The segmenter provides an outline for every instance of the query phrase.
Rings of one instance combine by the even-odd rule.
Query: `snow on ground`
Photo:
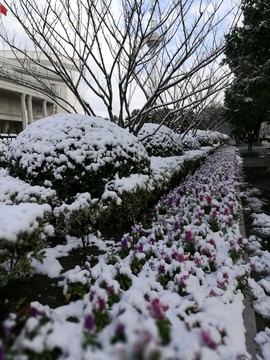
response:
[[[253,232],[257,235],[252,235],[249,237],[250,249],[250,259],[251,267],[262,278],[258,282],[251,278],[248,279],[248,284],[253,294],[254,300],[253,305],[256,312],[264,318],[270,320],[270,253],[266,250],[262,250],[262,242],[270,236],[270,216],[262,212],[262,207],[267,204],[266,200],[261,200],[257,197],[261,195],[261,191],[257,188],[252,187],[246,190],[244,195],[247,202],[247,208],[251,213],[251,218],[253,219],[252,226]],[[257,355],[257,360],[266,360],[269,358],[270,344],[270,330],[267,326],[264,331],[260,331],[256,336],[255,340],[261,353]]]
[[[129,233],[123,235],[121,243],[113,245],[105,239],[91,234],[90,242],[106,252],[98,256],[98,263],[92,268],[87,260],[83,267],[77,266],[63,273],[57,258],[67,255],[72,248],[78,246],[78,239],[69,237],[66,245],[46,249],[46,258],[43,264],[33,262],[36,272],[62,278],[59,284],[68,300],[74,286],[80,286],[86,291],[81,299],[54,309],[36,302],[31,303],[32,311],[14,344],[14,351],[18,353],[17,360],[26,359],[25,354],[31,352],[41,356],[47,351],[60,350],[59,359],[89,359],[93,360],[146,359],[206,360],[251,359],[246,350],[243,317],[243,296],[240,289],[241,280],[248,276],[251,267],[240,259],[246,249],[247,241],[240,235],[239,222],[240,201],[238,192],[237,169],[239,160],[234,147],[224,146],[208,157],[204,165],[177,188],[172,191],[155,205],[153,218],[149,219],[145,216],[142,222],[135,224]],[[152,161],[151,166],[156,174],[168,166],[167,158]],[[13,313],[4,325],[10,333],[16,321]],[[1,180],[8,180],[7,174],[1,172]],[[263,344],[265,337],[258,340]]]
[[[263,213],[259,214],[254,213],[252,216],[254,220],[253,221],[254,230],[258,232],[261,236],[270,236],[270,216],[266,214]]]
[[[268,327],[264,332],[260,332],[256,337],[256,341],[262,350],[262,352],[261,356],[258,357],[258,360],[265,360],[269,358],[270,350],[270,330]]]

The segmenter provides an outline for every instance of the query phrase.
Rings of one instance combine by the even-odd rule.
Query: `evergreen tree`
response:
[[[269,119],[270,103],[270,4],[269,0],[242,0],[243,25],[235,27],[231,33],[226,36],[227,46],[225,52],[226,57],[225,61],[229,66],[234,74],[234,79],[231,85],[227,90],[225,96],[225,104],[228,110],[228,114],[233,123],[239,128],[250,129],[255,129],[259,127],[261,122]]]

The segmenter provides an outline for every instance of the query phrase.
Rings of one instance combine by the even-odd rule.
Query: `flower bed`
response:
[[[234,147],[227,146],[218,150],[208,158],[205,164],[179,186],[158,202],[152,213],[142,216],[142,221],[135,224],[129,233],[124,234],[119,245],[97,238],[91,241],[107,252],[98,257],[98,263],[91,268],[89,260],[82,267],[78,266],[62,274],[61,284],[68,304],[59,308],[52,309],[37,302],[31,304],[31,314],[13,344],[12,351],[18,354],[27,354],[29,358],[49,354],[55,359],[181,359],[249,359],[245,345],[245,331],[243,323],[243,296],[240,289],[245,283],[250,268],[240,258],[246,250],[247,240],[241,237],[238,220],[240,205],[237,190],[237,156]],[[10,337],[16,325],[16,316],[11,316],[5,323]]]

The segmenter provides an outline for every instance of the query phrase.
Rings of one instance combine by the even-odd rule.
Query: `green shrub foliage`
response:
[[[0,135],[0,167],[2,167],[4,168],[8,166],[8,150],[9,146],[12,141],[12,138],[2,138]]]
[[[149,174],[150,170],[150,161],[146,150],[137,138],[126,130],[104,119],[76,114],[58,114],[40,120],[27,127],[13,142],[10,148],[9,155],[10,173],[31,184],[49,187],[55,189],[59,198],[64,201],[71,202],[77,193],[89,192],[93,198],[101,196],[104,190],[105,184],[117,174],[120,178],[134,173]]]
[[[35,259],[42,262],[44,254],[42,250],[45,246],[47,237],[52,235],[54,230],[52,226],[48,224],[50,220],[51,209],[49,205],[43,204],[43,205],[24,203],[18,205],[0,206],[0,224],[1,228],[0,235],[0,288],[6,285],[9,281],[28,277],[32,272],[31,260]]]
[[[164,157],[173,156],[178,156],[183,154],[183,148],[179,136],[166,126],[152,123],[145,123],[141,129],[138,134],[138,137],[141,141],[147,150],[150,156],[160,156]]]

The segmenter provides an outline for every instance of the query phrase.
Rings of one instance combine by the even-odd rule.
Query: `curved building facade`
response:
[[[80,106],[76,104],[76,100],[69,90],[64,82],[57,76],[52,73],[45,70],[35,64],[32,71],[35,72],[35,76],[31,76],[24,68],[18,60],[16,59],[11,51],[0,51],[0,133],[5,134],[16,134],[23,130],[26,126],[39,119],[60,112],[75,112],[69,110],[67,104],[73,104],[77,111],[80,112]],[[57,101],[54,101],[51,96],[46,95],[46,89],[44,92],[44,85],[45,83],[49,93],[59,94]],[[42,83],[39,91],[39,84]],[[67,63],[67,70],[69,65]]]

